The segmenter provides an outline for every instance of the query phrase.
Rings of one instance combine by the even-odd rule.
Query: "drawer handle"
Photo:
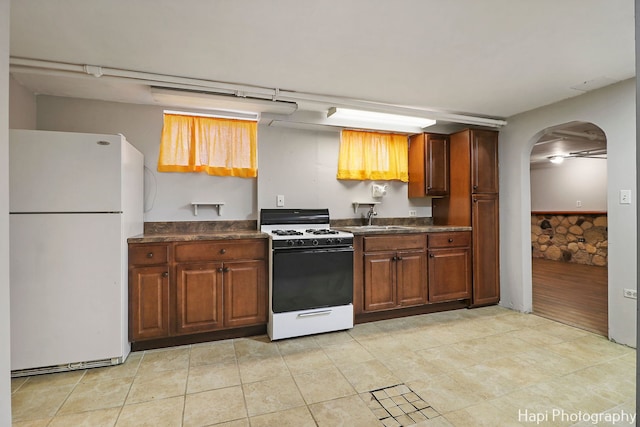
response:
[[[167,278],[169,274],[168,272],[163,272],[162,275],[163,278]]]
[[[225,250],[224,248],[220,250],[220,254],[225,254],[226,252],[226,248]]]
[[[147,252],[147,258],[153,258],[153,252],[149,252],[148,254]]]
[[[452,243],[454,241],[453,238],[449,238],[448,241],[450,243]]]
[[[319,316],[322,316],[331,314],[332,310],[325,310],[321,311],[308,313],[301,313],[296,316],[300,318]]]

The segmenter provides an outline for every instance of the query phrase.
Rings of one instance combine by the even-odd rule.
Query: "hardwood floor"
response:
[[[608,287],[607,268],[555,261],[536,258],[532,258],[533,312],[538,315],[608,337]]]

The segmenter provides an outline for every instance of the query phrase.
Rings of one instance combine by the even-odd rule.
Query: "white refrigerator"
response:
[[[10,130],[9,144],[10,250],[11,369],[13,376],[78,369],[123,363],[130,351],[128,336],[128,284],[127,237],[143,233],[143,155],[120,135],[106,135],[24,130]]]

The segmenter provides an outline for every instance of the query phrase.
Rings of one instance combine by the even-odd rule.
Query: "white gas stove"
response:
[[[271,243],[269,298],[269,315],[268,332],[271,340],[353,328],[353,237],[351,233],[330,229],[328,209],[261,209],[260,230],[269,234]]]

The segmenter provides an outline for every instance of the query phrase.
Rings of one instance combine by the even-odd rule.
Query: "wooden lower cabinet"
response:
[[[223,309],[222,274],[222,263],[198,263],[188,264],[176,265],[176,317],[175,328],[177,334],[182,334],[211,331],[221,328],[223,324],[222,313]]]
[[[239,262],[230,262],[223,265],[224,276],[223,280],[224,298],[223,323],[225,327],[237,327],[267,323],[267,286],[265,262],[261,260]]]
[[[363,308],[365,312],[385,310],[425,304],[427,300],[427,279],[426,252],[424,236],[414,235],[405,240],[402,235],[392,236],[380,236],[365,237],[364,246],[366,251],[363,255],[364,288],[363,293]]]
[[[196,334],[246,326],[266,325],[268,304],[266,270],[267,240],[232,240],[197,242],[174,242],[161,245],[132,244],[129,248],[130,259],[143,265],[130,265],[129,333],[131,342]],[[158,262],[165,262],[161,265],[147,265]],[[150,247],[155,247],[155,253],[151,253]]]
[[[471,232],[467,231],[419,234],[366,236],[355,247],[362,251],[356,258],[362,257],[362,280],[355,278],[354,283],[362,283],[362,292],[355,292],[357,309],[361,301],[362,309],[355,314],[363,314],[412,307],[426,306],[434,303],[457,302],[467,305],[471,297],[472,281]],[[354,269],[358,275],[360,270]]]
[[[472,306],[478,306],[496,304],[500,301],[499,227],[498,194],[474,194],[472,200],[473,255],[473,293]]]
[[[130,320],[129,324],[131,341],[156,338],[168,336],[169,332],[169,280],[168,265],[155,266],[135,267],[130,270],[130,283],[129,300]]]
[[[467,299],[471,298],[471,232],[453,232],[428,235],[428,264],[429,286],[429,302],[433,303]]]

